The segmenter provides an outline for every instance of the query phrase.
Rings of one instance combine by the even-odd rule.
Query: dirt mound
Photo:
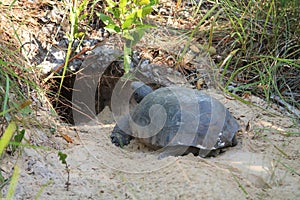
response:
[[[66,190],[67,174],[64,167],[58,160],[57,151],[53,150],[47,151],[27,148],[18,163],[21,168],[21,175],[19,179],[15,196],[18,199],[33,198],[40,195],[40,199],[67,199],[74,198],[87,199],[152,199],[159,198],[166,199],[175,198],[232,199],[282,199],[283,195],[286,199],[296,199],[300,194],[300,188],[298,183],[300,163],[296,161],[299,157],[299,146],[300,138],[296,136],[286,137],[285,132],[296,132],[288,117],[274,110],[264,111],[257,107],[249,106],[233,100],[228,100],[211,89],[208,93],[220,100],[233,114],[244,128],[238,135],[239,144],[235,147],[227,149],[226,152],[216,157],[204,159],[190,154],[182,157],[168,157],[161,160],[157,160],[158,154],[134,141],[128,146],[122,149],[111,144],[109,137],[114,125],[112,115],[107,107],[101,114],[98,121],[91,122],[87,125],[72,128],[67,132],[74,140],[73,145],[62,145],[57,148],[64,148],[63,152],[68,155],[67,161],[70,168],[70,181],[69,191]],[[264,102],[257,98],[253,97],[252,101],[259,105],[264,106]]]

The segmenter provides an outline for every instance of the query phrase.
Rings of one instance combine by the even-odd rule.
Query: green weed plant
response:
[[[148,28],[154,28],[154,26],[147,24],[143,23],[143,19],[152,12],[154,5],[158,4],[158,0],[140,0],[142,1],[134,0],[121,0],[117,2],[110,0],[106,0],[107,6],[105,10],[108,14],[98,13],[99,18],[103,21],[105,25],[105,29],[111,33],[115,33],[120,34],[125,41],[124,44],[124,66],[125,74],[129,72],[130,68],[132,51],[132,47],[138,42],[139,42]]]

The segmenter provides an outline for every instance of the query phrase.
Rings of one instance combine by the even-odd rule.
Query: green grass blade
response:
[[[6,148],[16,129],[16,124],[13,120],[8,126],[5,131],[3,135],[0,140],[0,156],[1,156],[5,148]]]
[[[18,166],[16,166],[18,165],[14,166],[14,170],[11,180],[8,191],[6,196],[6,200],[10,200],[13,199],[14,194],[16,189],[17,184],[20,174],[20,170]]]

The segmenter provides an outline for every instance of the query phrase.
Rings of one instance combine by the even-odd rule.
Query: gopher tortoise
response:
[[[214,156],[222,152],[223,148],[237,145],[236,134],[239,129],[239,125],[227,109],[219,101],[212,97],[199,91],[182,87],[168,87],[160,88],[154,91],[148,86],[141,82],[132,82],[131,86],[134,91],[133,97],[137,104],[128,116],[123,116],[117,123],[112,132],[111,137],[112,142],[117,146],[123,146],[129,144],[131,139],[135,138],[142,142],[146,145],[160,150],[159,159],[169,156],[178,156],[190,153],[203,157]]]

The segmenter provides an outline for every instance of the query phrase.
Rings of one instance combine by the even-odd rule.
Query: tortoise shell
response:
[[[217,150],[230,146],[237,145],[236,134],[240,126],[223,104],[216,99],[200,91],[182,87],[167,87],[158,89],[152,92],[148,87],[138,84],[133,83],[132,86],[136,90],[134,97],[138,103],[132,112],[131,117],[126,117],[125,122],[128,126],[126,132],[135,138],[149,146],[159,148],[164,148],[161,158],[170,155],[182,155],[186,153],[192,152],[204,158]],[[116,127],[113,132],[120,132],[120,128]],[[146,95],[143,87],[147,90]]]

